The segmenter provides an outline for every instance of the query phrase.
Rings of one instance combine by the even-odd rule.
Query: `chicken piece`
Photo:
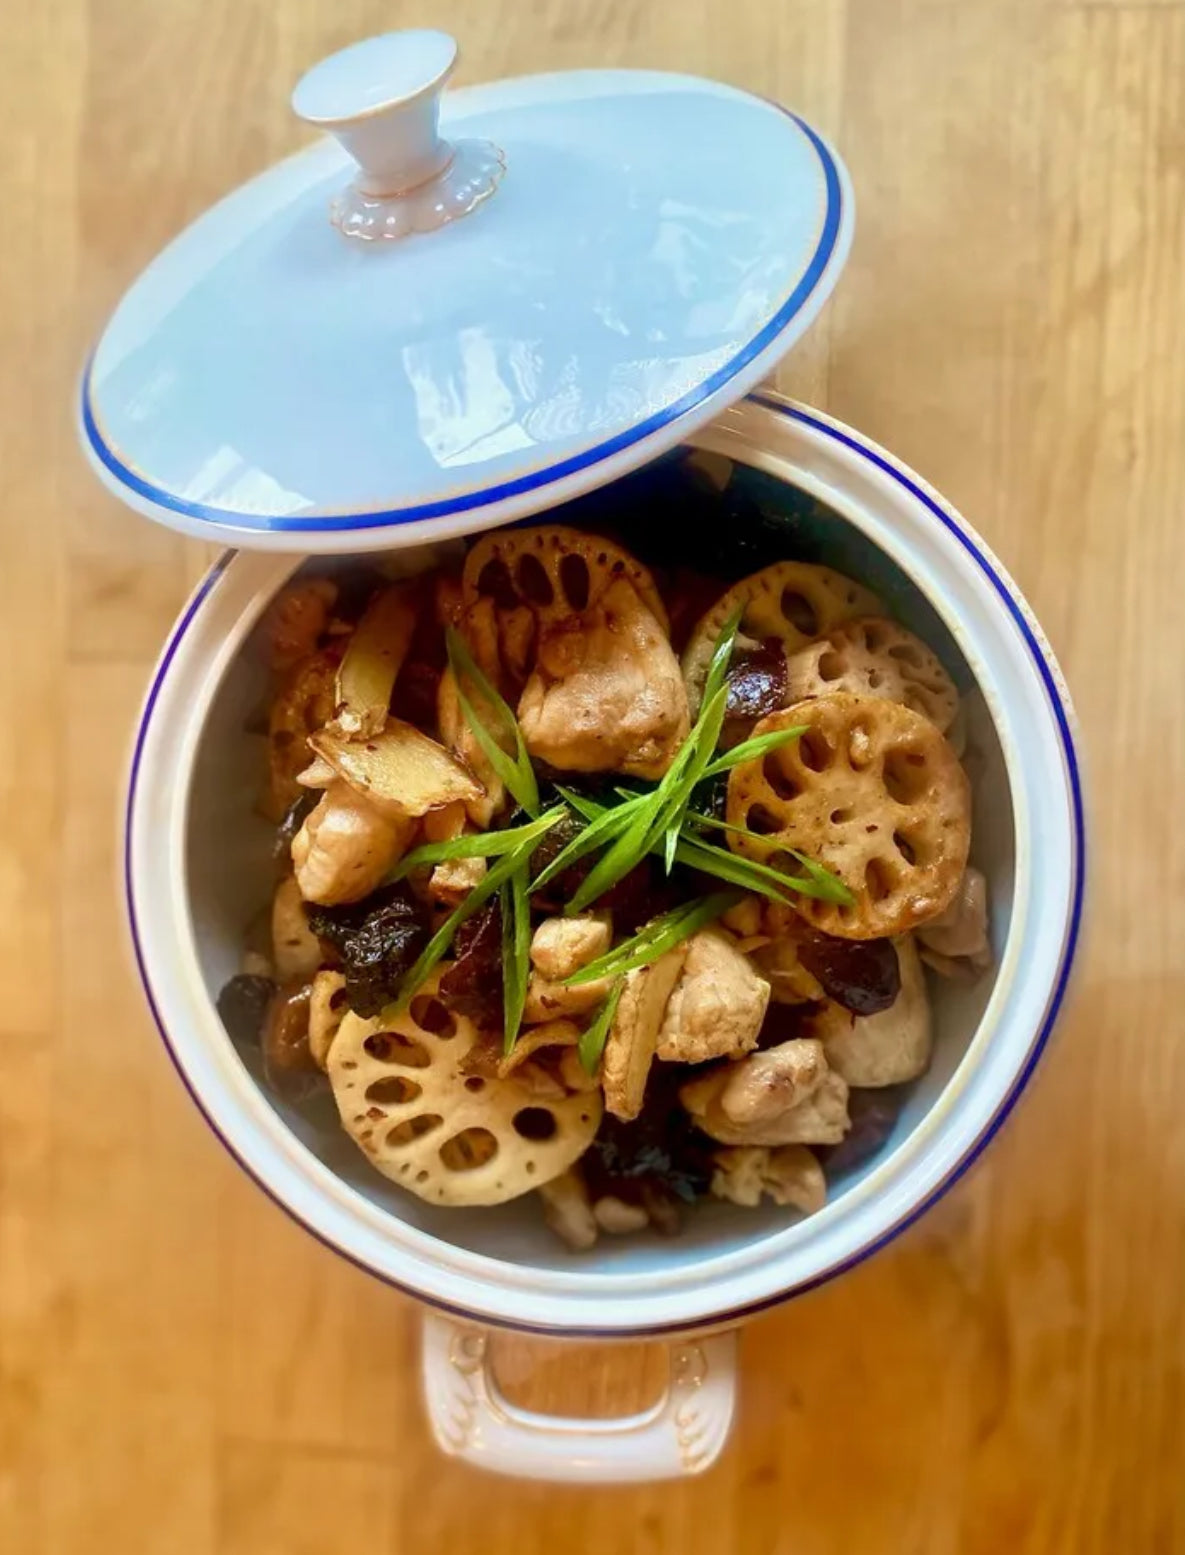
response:
[[[325,1071],[331,1045],[348,1010],[344,975],[338,971],[327,969],[318,971],[312,980],[310,988],[308,1046],[312,1055],[319,1068]]]
[[[629,1203],[612,1195],[605,1195],[593,1203],[593,1215],[599,1229],[613,1235],[632,1234],[646,1229],[649,1224],[649,1214],[642,1205]]]
[[[465,833],[467,821],[466,804],[461,800],[457,800],[427,812],[422,821],[425,842],[432,843],[454,840]]]
[[[604,1001],[612,986],[614,978],[608,977],[573,986],[558,982],[551,982],[532,971],[528,983],[523,1020],[525,1024],[531,1025],[563,1018],[579,1018],[588,1014]]]
[[[768,942],[753,951],[754,962],[770,983],[772,1000],[783,1005],[821,1000],[824,993],[817,979],[802,963],[799,956],[798,941],[803,929],[803,921],[794,908],[766,900],[762,905],[761,923]]]
[[[740,952],[728,936],[715,929],[704,929],[687,940],[685,965],[665,1009],[657,1050],[659,1060],[696,1063],[722,1057],[740,1057],[755,1047],[770,995],[770,985],[756,973],[746,955]]]
[[[791,1145],[773,1149],[758,1147],[730,1147],[715,1153],[711,1191],[714,1196],[745,1207],[757,1207],[765,1193],[777,1204],[795,1208],[808,1216],[823,1207],[826,1199],[826,1182],[823,1169],[815,1154],[804,1145]]]
[[[718,1068],[687,1083],[680,1091],[680,1101],[697,1125],[712,1138],[724,1144],[743,1145],[835,1144],[841,1141],[848,1127],[848,1084],[827,1066],[820,1041],[796,1039]]]
[[[561,981],[609,949],[611,938],[610,914],[598,912],[570,918],[547,918],[535,932],[530,950],[534,970],[530,974],[524,1016],[526,1024],[586,1014],[598,1006],[609,992],[612,979],[606,978],[570,987]]]
[[[346,783],[338,780],[327,789],[294,838],[291,853],[302,898],[325,906],[357,901],[374,890],[406,848],[416,828],[416,820],[382,814]]]
[[[295,875],[288,875],[279,884],[274,895],[271,915],[272,959],[275,978],[281,982],[310,977],[321,965],[323,956],[320,943],[310,928],[304,909],[302,892]]]
[[[603,1054],[601,1075],[607,1110],[621,1120],[628,1121],[638,1116],[642,1108],[646,1085],[667,1003],[683,967],[687,945],[682,942],[650,965],[638,968],[627,974]]]
[[[261,622],[260,636],[270,668],[277,673],[287,673],[301,660],[313,654],[328,623],[330,612],[337,598],[338,588],[332,580],[321,578],[305,578],[290,584],[270,604]]]
[[[429,882],[429,895],[435,903],[452,908],[460,904],[481,882],[487,871],[487,862],[481,858],[463,858],[443,861],[433,869]]]
[[[917,930],[918,940],[926,950],[951,960],[968,960],[976,969],[983,969],[992,963],[988,932],[987,885],[984,873],[973,867],[966,867],[957,894],[944,912]]]
[[[748,1062],[734,1065],[719,1095],[719,1101],[725,1117],[733,1124],[768,1124],[780,1118],[813,1096],[825,1078],[828,1066],[821,1043],[797,1038],[755,1056]]]
[[[910,935],[894,942],[900,969],[900,992],[891,1006],[871,1016],[857,1017],[830,1000],[806,1017],[803,1028],[810,1037],[822,1043],[828,1065],[852,1087],[873,1088],[897,1084],[915,1078],[927,1069],[931,1056],[932,1026],[928,993],[919,956]]]
[[[572,1094],[586,1093],[600,1090],[600,1081],[597,1075],[588,1072],[582,1063],[576,1047],[561,1050],[558,1063],[558,1075],[567,1093]]]
[[[545,1224],[573,1251],[585,1251],[594,1246],[598,1238],[598,1226],[593,1213],[585,1183],[577,1169],[572,1168],[540,1187],[538,1192],[543,1204]]]
[[[608,912],[593,912],[569,918],[555,917],[545,919],[534,933],[529,951],[533,967],[548,981],[556,982],[570,976],[607,951],[611,942],[611,918]]]
[[[663,627],[625,579],[619,579],[586,611],[566,617],[542,633],[534,668],[519,702],[518,717],[530,755],[562,771],[594,772],[615,771],[655,779],[665,774],[690,727],[684,682]]]

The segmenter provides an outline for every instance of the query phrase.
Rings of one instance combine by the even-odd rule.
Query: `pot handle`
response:
[[[490,1333],[429,1313],[424,1318],[422,1374],[426,1406],[433,1434],[442,1452],[502,1475],[561,1482],[602,1483],[643,1482],[696,1475],[710,1467],[720,1454],[732,1425],[737,1381],[735,1332],[669,1343],[669,1382],[659,1402],[639,1413],[615,1419],[584,1419],[540,1414],[513,1406],[500,1392],[490,1366]]]

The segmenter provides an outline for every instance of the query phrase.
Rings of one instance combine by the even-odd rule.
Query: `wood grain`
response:
[[[1156,1555],[1182,1543],[1182,434],[1182,17],[1179,5],[1067,0],[536,0],[520,7],[442,0],[432,19],[464,40],[464,79],[593,63],[659,65],[714,74],[797,105],[839,142],[860,199],[854,256],[836,299],[781,374],[780,384],[884,440],[957,502],[1012,569],[1044,620],[1078,699],[1091,768],[1095,906],[1073,1007],[1020,1112],[975,1171],[911,1232],[867,1265],[746,1330],[743,1422],[720,1467],[690,1485],[593,1493],[479,1479],[437,1457],[419,1413],[415,1309],[311,1242],[236,1172],[195,1115],[155,1039],[124,957],[113,885],[115,822],[126,739],[149,664],[204,550],[146,525],[101,493],[75,451],[71,420],[77,370],[108,309],[160,244],[215,196],[304,139],[284,104],[302,67],[352,37],[425,18],[400,0],[43,0],[0,15],[0,691],[11,727],[0,765],[0,1547],[17,1555],[338,1555],[346,1549],[798,1555]],[[524,1386],[526,1359],[513,1351],[504,1375]]]

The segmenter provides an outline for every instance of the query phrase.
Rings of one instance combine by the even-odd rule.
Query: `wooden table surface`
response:
[[[0,1548],[14,1555],[337,1555],[350,1550],[820,1555],[1153,1555],[1181,1544],[1182,1058],[1182,17],[1179,5],[1030,0],[443,0],[430,11],[386,0],[8,0],[0,23],[0,686],[10,731],[0,774]],[[742,1423],[720,1466],[689,1485],[589,1492],[485,1479],[438,1458],[420,1416],[416,1308],[323,1250],[270,1205],[221,1152],[170,1071],[124,959],[113,879],[120,764],[147,670],[202,560],[201,549],[128,514],[93,483],[74,447],[71,397],[86,347],[126,285],[163,242],[223,191],[303,141],[286,96],[304,66],[355,36],[428,19],[463,40],[465,79],[592,64],[663,66],[715,75],[797,106],[834,138],[852,169],[860,211],[853,257],[835,299],[781,375],[782,386],[867,431],[924,473],[977,524],[1031,598],[1065,666],[1080,710],[1091,773],[1095,903],[1074,1003],[1020,1110],[980,1165],[921,1223],[865,1266],[747,1329]]]

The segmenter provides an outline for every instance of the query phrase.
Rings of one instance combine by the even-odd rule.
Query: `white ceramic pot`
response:
[[[695,441],[817,497],[830,509],[838,546],[859,544],[902,571],[934,609],[970,668],[985,704],[973,718],[984,761],[976,786],[975,857],[989,878],[997,969],[977,986],[938,990],[936,1054],[883,1153],[842,1183],[823,1212],[797,1224],[782,1211],[748,1212],[721,1205],[698,1211],[689,1234],[675,1241],[612,1241],[578,1260],[558,1246],[525,1201],[497,1212],[433,1209],[376,1175],[340,1130],[333,1109],[296,1112],[266,1093],[233,1047],[216,1012],[214,994],[238,964],[243,923],[267,896],[269,831],[251,816],[260,749],[241,729],[261,685],[250,657],[239,652],[260,612],[301,561],[269,553],[227,553],[190,600],[157,666],[136,739],[128,792],[125,862],[128,908],[137,964],[163,1040],[188,1089],[224,1145],[269,1195],[329,1247],[435,1310],[426,1327],[425,1373],[428,1410],[443,1448],[505,1472],[552,1478],[644,1479],[697,1471],[713,1460],[728,1432],[734,1395],[732,1326],[853,1266],[910,1224],[975,1160],[1020,1094],[1052,1029],[1067,987],[1081,912],[1084,867],[1082,803],[1070,708],[1059,670],[1019,591],[970,527],[917,477],[876,446],[825,416],[761,393],[724,413]],[[500,1402],[486,1374],[483,1330],[493,1327],[582,1338],[673,1336],[672,1387],[651,1414],[623,1422],[541,1421]]]

